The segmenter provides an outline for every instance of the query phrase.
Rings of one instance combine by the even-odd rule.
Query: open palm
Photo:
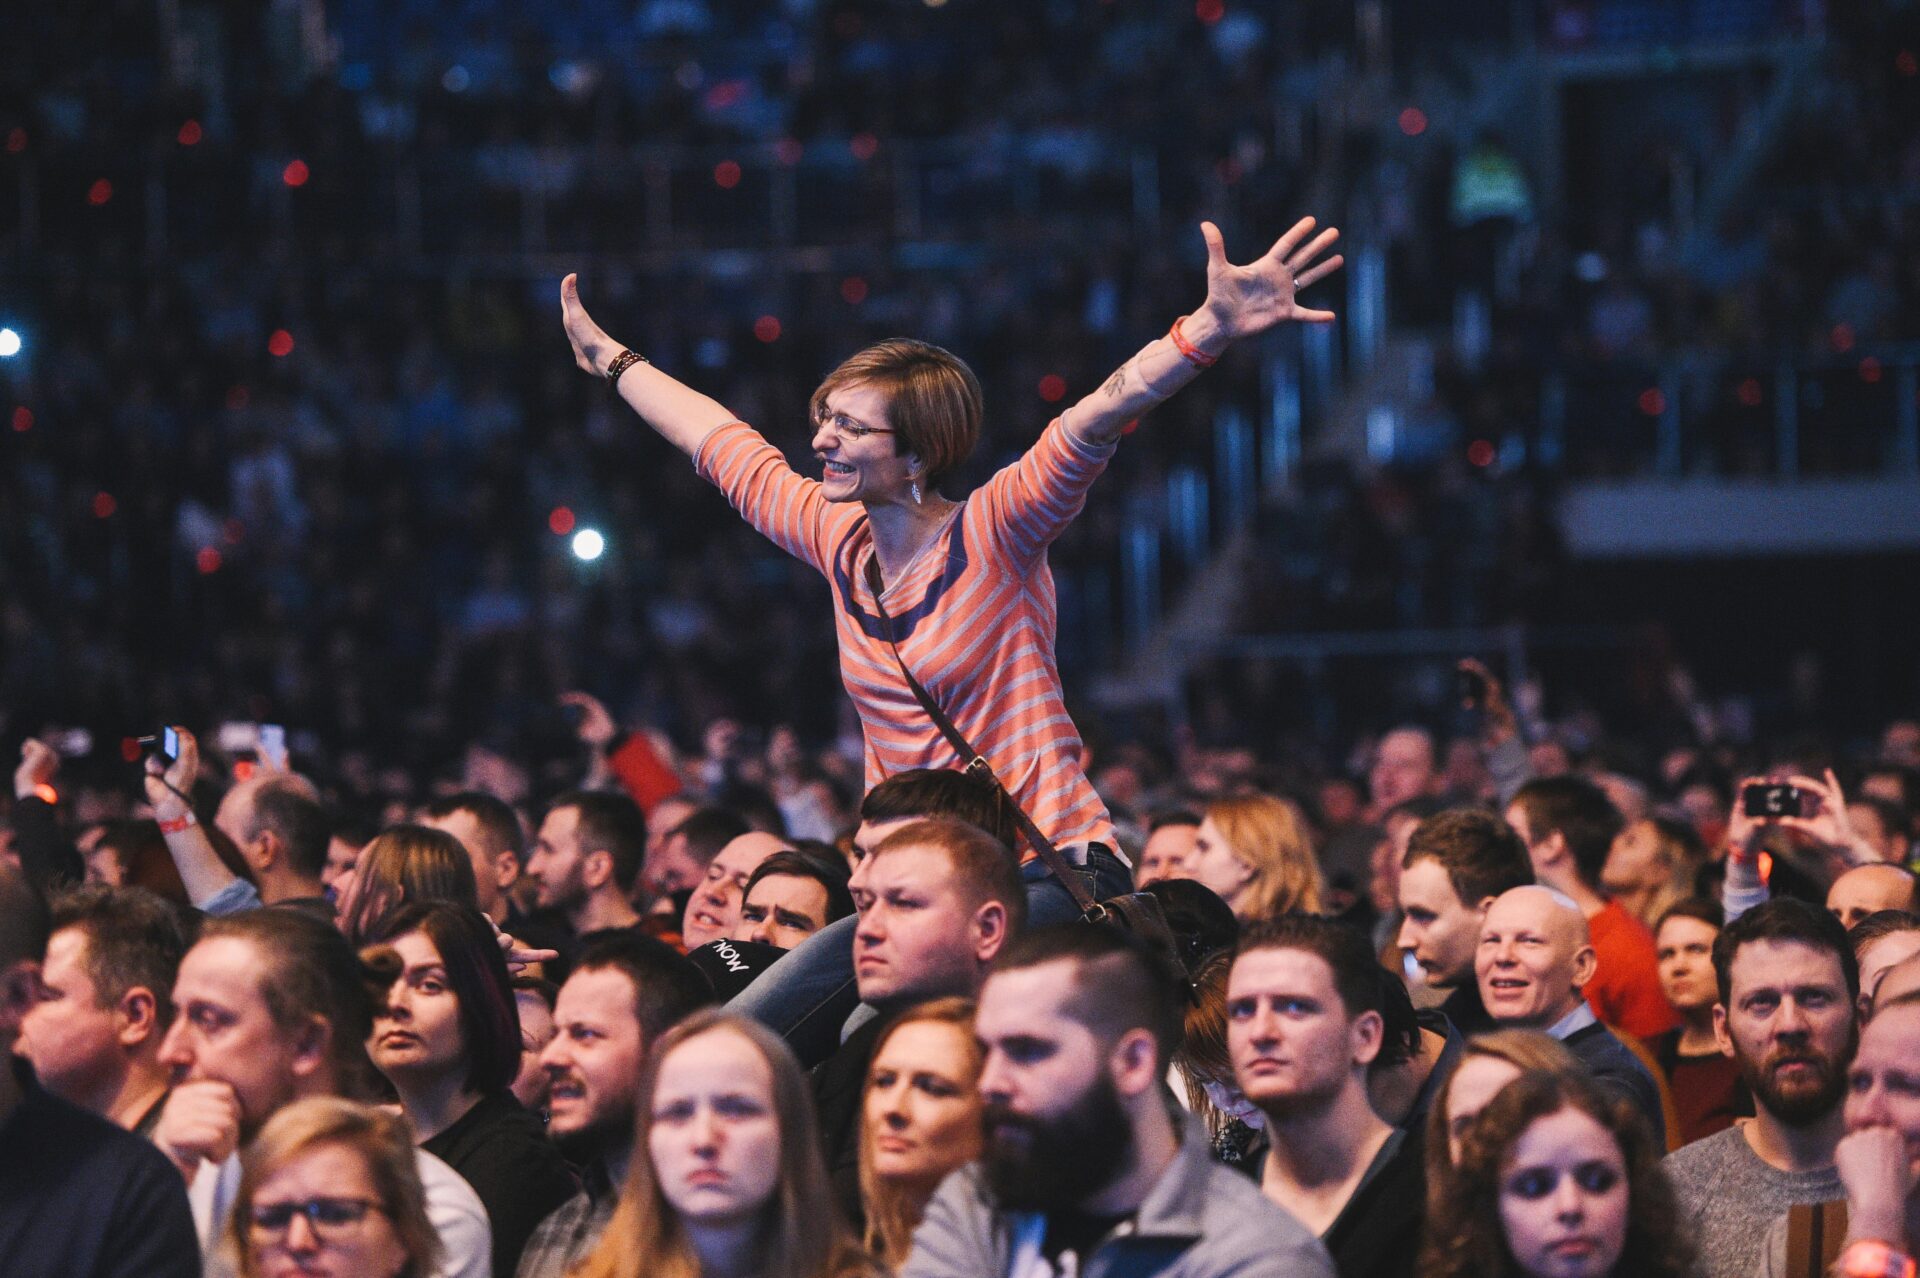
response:
[[[1250,337],[1286,321],[1325,323],[1336,319],[1333,311],[1301,308],[1296,299],[1299,292],[1343,266],[1343,256],[1320,257],[1340,237],[1337,228],[1329,227],[1307,241],[1315,226],[1315,218],[1301,218],[1264,256],[1240,267],[1227,261],[1223,235],[1215,224],[1203,221],[1200,228],[1208,250],[1206,308],[1228,337]]]

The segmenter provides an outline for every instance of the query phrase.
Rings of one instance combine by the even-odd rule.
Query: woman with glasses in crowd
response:
[[[641,1073],[638,1104],[639,1132],[621,1199],[597,1247],[580,1268],[579,1278],[876,1278],[879,1272],[847,1232],[824,1168],[808,1082],[789,1048],[757,1022],[717,1009],[707,1009],[674,1026],[653,1048]]]
[[[379,938],[399,959],[399,973],[377,1015],[367,1048],[373,1063],[393,1086],[417,1143],[465,1177],[485,1206],[492,1228],[494,1273],[510,1278],[534,1229],[543,1218],[575,1193],[575,1183],[555,1146],[546,1137],[540,1119],[524,1107],[510,1090],[521,1068],[522,1042],[514,988],[493,930],[477,909],[438,902],[413,903],[386,917]]]
[[[1425,1278],[1687,1278],[1693,1259],[1660,1160],[1663,1152],[1631,1102],[1607,1097],[1581,1074],[1528,1072],[1504,1085],[1465,1131],[1458,1161],[1427,1218],[1428,1232],[1419,1271]]]
[[[1320,874],[1307,824],[1296,804],[1264,793],[1218,799],[1208,806],[1181,875],[1203,884],[1223,899],[1243,924],[1274,917],[1292,910],[1318,914],[1322,909]]]
[[[425,1198],[405,1120],[377,1108],[331,1097],[297,1101],[277,1111],[242,1154],[238,1195],[225,1244],[242,1278],[284,1278],[321,1273],[333,1278],[427,1278],[434,1270],[442,1246],[426,1212]]]
[[[863,1109],[859,1164],[860,1196],[866,1212],[866,1247],[886,1267],[898,1271],[910,1251],[912,1235],[936,1189],[947,1175],[975,1159],[981,1150],[981,1103],[977,1084],[983,1060],[973,1030],[974,1002],[963,998],[943,998],[917,1006],[896,1019],[879,1037],[868,1071]]]

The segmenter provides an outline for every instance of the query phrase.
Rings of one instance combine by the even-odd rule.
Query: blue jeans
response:
[[[809,1069],[839,1048],[842,1028],[859,1004],[853,966],[853,938],[858,925],[858,915],[837,920],[814,934],[764,972],[730,1002],[730,1008],[751,1016],[783,1036]],[[1029,927],[1076,920],[1081,912],[1067,888],[1037,858],[1024,865]],[[1086,865],[1073,868],[1099,900],[1132,891],[1128,867],[1101,845],[1090,846]]]

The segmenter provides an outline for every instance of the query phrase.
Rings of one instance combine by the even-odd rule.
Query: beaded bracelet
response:
[[[1182,358],[1196,368],[1207,368],[1216,363],[1218,357],[1207,354],[1191,344],[1184,336],[1181,330],[1181,324],[1185,316],[1175,320],[1169,332],[1169,336]]]

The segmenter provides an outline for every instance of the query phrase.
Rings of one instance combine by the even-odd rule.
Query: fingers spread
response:
[[[1330,227],[1320,233],[1305,248],[1290,256],[1287,263],[1289,267],[1297,272],[1310,263],[1338,239],[1340,234],[1338,229]]]
[[[1297,274],[1294,281],[1296,291],[1307,287],[1339,269],[1344,263],[1344,256],[1336,255],[1331,258]]]
[[[1311,217],[1304,217],[1277,240],[1267,256],[1284,260],[1310,231],[1315,225],[1315,219]]]

